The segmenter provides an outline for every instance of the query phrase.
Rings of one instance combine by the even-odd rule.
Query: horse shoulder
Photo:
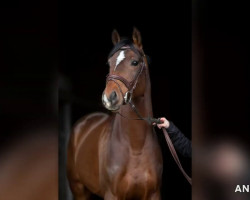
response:
[[[69,143],[68,148],[68,163],[67,161],[68,169],[68,174],[74,181],[79,181],[85,185],[91,191],[98,194],[99,188],[99,158],[98,154],[99,148],[99,142],[100,138],[105,131],[105,127],[106,127],[111,118],[110,116],[104,113],[93,113],[88,115],[87,115],[78,120],[74,126],[71,134]]]

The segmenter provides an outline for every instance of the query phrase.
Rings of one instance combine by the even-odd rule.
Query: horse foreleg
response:
[[[154,195],[153,193],[149,199],[150,200],[161,200],[161,196],[160,191],[155,192]]]
[[[108,191],[105,193],[104,200],[119,200],[118,197],[114,196],[111,191]]]
[[[89,191],[81,182],[76,181],[72,183],[71,181],[70,185],[74,198],[74,200],[90,200],[91,193]]]

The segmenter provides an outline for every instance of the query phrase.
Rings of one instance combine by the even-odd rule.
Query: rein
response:
[[[183,168],[180,161],[177,153],[172,142],[166,129],[164,128],[162,128],[163,133],[172,156],[174,159],[180,170],[183,174],[184,176],[191,185],[192,185],[192,180],[187,174]],[[124,116],[120,113],[118,111],[118,114],[124,118],[128,119],[129,120],[143,120],[145,121],[150,125],[154,124],[152,123],[160,124],[162,123],[159,117],[158,119],[156,118],[148,117],[146,118],[141,116],[140,114],[133,103],[131,102],[133,101],[129,101],[129,104],[138,117],[139,118],[129,118]]]
[[[132,109],[136,114],[139,118],[129,118],[123,115],[119,112],[115,112],[118,114],[122,117],[127,119],[130,120],[142,120],[146,121],[149,125],[152,125],[153,123],[157,124],[161,124],[162,123],[160,119],[161,118],[143,117],[141,115],[132,101],[132,96],[133,92],[136,87],[139,78],[142,72],[145,68],[145,63],[143,58],[141,66],[133,80],[129,82],[124,77],[114,74],[108,74],[106,79],[107,83],[109,81],[113,81],[117,84],[120,91],[123,96],[123,104],[129,104]],[[176,163],[186,179],[192,186],[192,180],[187,174],[183,168],[171,140],[165,128],[162,128],[164,135],[170,151]],[[117,80],[121,81],[126,87],[128,90],[125,94],[123,93],[119,84]],[[140,55],[144,58],[145,58],[145,54],[140,52],[137,50]],[[124,47],[120,49],[128,49],[131,47]]]

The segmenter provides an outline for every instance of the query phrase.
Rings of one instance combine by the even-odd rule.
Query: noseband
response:
[[[106,82],[110,81],[114,81],[117,84],[120,91],[123,96],[123,104],[127,104],[131,102],[132,97],[134,89],[135,89],[139,78],[141,74],[145,68],[145,64],[144,60],[145,54],[138,51],[137,53],[141,56],[140,60],[141,60],[140,64],[140,68],[137,72],[136,75],[132,81],[129,81],[123,77],[119,75],[115,74],[108,74],[106,80]],[[121,81],[125,86],[127,88],[127,92],[125,94],[123,93],[119,83],[118,84],[117,80]],[[132,49],[129,47],[123,47],[118,50]]]

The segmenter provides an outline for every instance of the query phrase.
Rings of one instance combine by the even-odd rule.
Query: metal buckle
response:
[[[124,96],[124,103],[126,104],[130,102],[132,98],[132,92],[131,91],[127,91]]]

